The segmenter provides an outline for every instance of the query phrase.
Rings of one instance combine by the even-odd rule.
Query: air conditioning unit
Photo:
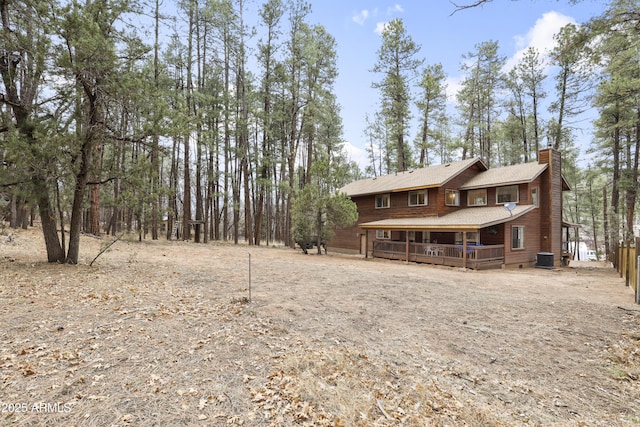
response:
[[[536,267],[543,268],[553,268],[554,266],[554,254],[549,252],[539,252],[537,254]]]

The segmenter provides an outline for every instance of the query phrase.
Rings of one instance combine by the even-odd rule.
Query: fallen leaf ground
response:
[[[335,426],[583,426],[640,426],[640,306],[633,304],[633,293],[612,269],[597,263],[573,263],[570,268],[475,271],[375,260],[330,252],[328,256],[304,255],[290,248],[175,242],[117,242],[90,267],[89,263],[110,240],[82,236],[83,258],[78,266],[47,264],[38,228],[0,236],[0,425],[41,426],[147,426],[237,425],[254,426],[330,425]]]

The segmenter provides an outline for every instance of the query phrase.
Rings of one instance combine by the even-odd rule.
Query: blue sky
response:
[[[319,0],[312,3],[312,14],[309,18],[309,23],[323,25],[336,39],[338,47],[338,63],[339,75],[335,87],[338,100],[342,108],[344,135],[351,158],[364,167],[366,160],[364,131],[366,114],[373,115],[379,100],[379,93],[371,87],[372,82],[380,80],[380,76],[370,72],[376,61],[376,54],[381,42],[379,32],[384,23],[394,18],[402,18],[407,32],[421,48],[419,55],[429,64],[441,63],[448,78],[448,94],[453,94],[462,76],[459,70],[464,54],[475,51],[476,44],[492,40],[499,41],[500,53],[508,58],[508,66],[517,62],[518,55],[529,46],[536,46],[541,52],[552,47],[553,36],[562,26],[570,22],[581,23],[602,14],[607,2],[603,0],[583,0],[576,5],[570,5],[568,1],[544,0],[495,0],[482,7],[464,10],[452,14],[455,6],[448,0],[416,0],[400,2],[384,1]],[[588,119],[584,122],[585,132],[577,135],[579,144],[585,148],[591,141]],[[417,132],[412,128],[410,142]],[[554,97],[554,93],[549,93],[548,100]],[[459,0],[459,4],[468,0]]]

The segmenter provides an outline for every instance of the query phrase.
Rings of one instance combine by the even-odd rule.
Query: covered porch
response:
[[[563,221],[562,224],[562,251],[561,266],[568,266],[571,260],[573,260],[577,252],[578,260],[580,260],[579,253],[579,245],[580,239],[579,234],[579,230],[582,226],[579,224]],[[571,233],[572,229],[574,233],[574,238],[571,237]]]
[[[478,245],[472,244],[465,247],[460,245],[422,243],[409,242],[408,247],[405,242],[382,240],[375,239],[373,243],[372,257],[449,266],[476,269],[500,268],[504,262],[504,245]]]
[[[516,206],[510,211],[500,207],[470,208],[458,210],[447,215],[415,218],[405,218],[389,219],[359,224],[359,228],[365,229],[363,246],[367,249],[366,256],[411,262],[426,263],[464,268],[478,269],[501,268],[505,263],[505,244],[509,241],[511,234],[506,232],[505,224],[529,212],[534,206]]]

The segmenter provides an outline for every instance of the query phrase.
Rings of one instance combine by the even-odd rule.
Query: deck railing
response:
[[[406,242],[383,240],[374,240],[373,245],[373,256],[383,258],[455,266],[463,266],[476,269],[487,268],[501,266],[504,262],[504,245],[468,245],[466,249],[466,258],[463,245],[458,245],[427,243],[419,243],[409,242],[408,259],[407,258],[407,246]]]

